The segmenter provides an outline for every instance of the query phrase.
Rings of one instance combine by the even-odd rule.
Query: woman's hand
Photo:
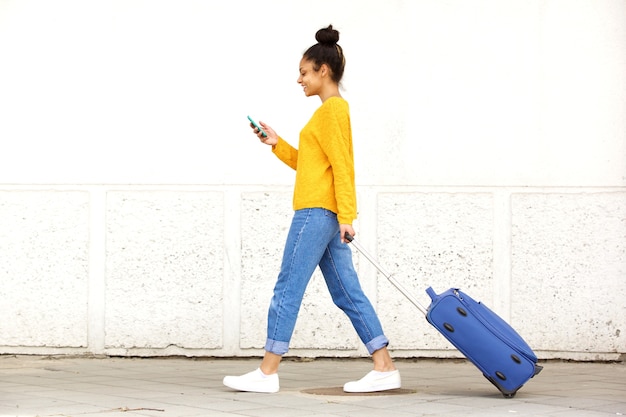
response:
[[[346,232],[352,236],[353,237],[355,236],[355,232],[352,226],[353,225],[345,224],[340,224],[340,235],[342,243],[349,243],[349,241],[345,239],[345,236]]]
[[[259,123],[267,135],[268,136],[264,137],[262,132],[251,124],[250,125],[254,132],[262,143],[273,146],[277,144],[278,140],[278,136],[274,130],[268,125],[263,122],[259,121]]]

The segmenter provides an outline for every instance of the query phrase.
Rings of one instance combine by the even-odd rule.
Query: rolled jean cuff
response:
[[[287,353],[289,349],[289,342],[286,342],[276,341],[268,338],[266,341],[265,348],[266,351],[277,355],[281,355],[281,356]]]
[[[365,345],[370,355],[374,353],[376,351],[385,347],[389,345],[389,340],[383,335],[382,335],[373,339]]]

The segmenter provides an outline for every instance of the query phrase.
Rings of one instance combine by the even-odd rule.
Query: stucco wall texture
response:
[[[292,212],[290,187],[193,187],[183,190],[116,186],[67,190],[0,190],[1,262],[0,353],[54,353],[122,355],[253,356],[261,355],[265,337],[266,314]],[[356,237],[425,305],[430,301],[423,290],[430,285],[438,292],[457,286],[495,310],[521,333],[540,357],[585,360],[615,360],[626,352],[626,287],[626,193],[621,191],[478,188],[426,189],[407,187],[397,189],[359,186],[360,215]],[[395,357],[459,357],[459,353],[430,326],[416,308],[397,291],[366,259],[355,252],[354,260],[366,291],[377,308]],[[333,305],[320,272],[316,271],[306,292],[289,355],[336,357],[367,355],[345,315]]]

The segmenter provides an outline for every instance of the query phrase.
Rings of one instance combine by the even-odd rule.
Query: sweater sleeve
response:
[[[272,151],[280,160],[293,169],[296,170],[297,168],[298,150],[279,137],[276,145],[272,147]]]
[[[357,218],[354,162],[351,129],[349,113],[347,103],[339,101],[333,101],[327,106],[323,106],[325,113],[322,118],[325,122],[321,127],[320,144],[327,156],[332,168],[335,196],[338,211],[337,215],[339,224],[351,224]]]

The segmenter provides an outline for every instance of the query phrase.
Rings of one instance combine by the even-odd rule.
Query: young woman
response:
[[[331,26],[318,30],[315,37],[318,43],[307,49],[300,62],[298,83],[302,86],[306,97],[318,96],[323,102],[300,133],[299,148],[294,148],[285,141],[267,124],[260,122],[263,132],[251,125],[262,143],[272,146],[273,153],[282,161],[296,171],[293,204],[295,212],[287,238],[280,271],[269,308],[265,354],[259,369],[241,376],[226,376],[222,382],[233,390],[254,392],[278,392],[279,386],[278,369],[282,356],[287,352],[306,287],[315,269],[319,265],[334,303],[346,313],[359,336],[373,358],[374,370],[358,381],[347,382],[344,386],[345,392],[370,392],[401,388],[401,379],[387,349],[388,342],[374,308],[362,290],[352,262],[352,253],[344,237],[346,232],[355,235],[352,223],[357,215],[352,138],[348,103],[340,96],[339,87],[344,71],[345,61],[342,48],[337,44],[340,33]]]

